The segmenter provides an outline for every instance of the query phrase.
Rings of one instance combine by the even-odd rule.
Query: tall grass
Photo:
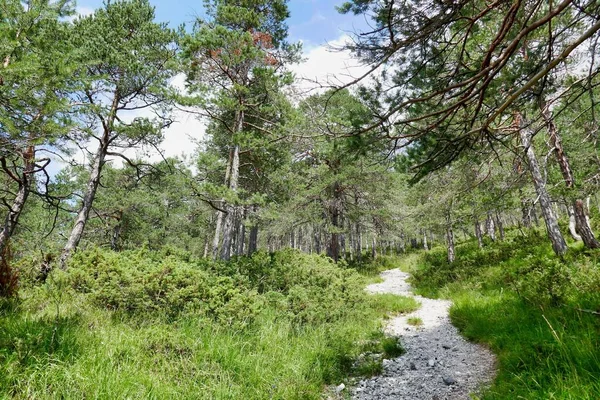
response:
[[[450,298],[455,302],[450,311],[453,322],[468,339],[488,345],[498,356],[498,375],[493,386],[484,394],[483,399],[555,399],[590,400],[600,398],[600,316],[583,310],[600,311],[600,277],[597,251],[583,251],[580,245],[572,245],[570,253],[564,260],[556,259],[542,234],[533,233],[526,237],[513,232],[506,242],[488,243],[483,250],[479,250],[476,243],[469,242],[459,246],[456,264],[449,265],[445,260],[444,249],[437,249],[427,254],[422,254],[419,263],[412,265],[413,284],[421,294]]]
[[[326,384],[339,384],[353,374],[364,372],[354,364],[357,357],[367,349],[379,352],[398,351],[396,344],[383,339],[381,319],[390,314],[414,310],[418,305],[411,299],[378,295],[370,296],[352,282],[362,279],[350,271],[340,271],[326,259],[287,254],[274,257],[256,256],[261,264],[248,266],[252,261],[239,261],[236,265],[203,267],[207,274],[218,276],[219,268],[238,285],[267,285],[261,271],[279,268],[287,273],[288,277],[273,277],[271,285],[254,294],[260,306],[248,324],[229,323],[200,306],[188,312],[162,312],[151,276],[158,267],[153,263],[143,266],[147,259],[137,254],[131,255],[81,256],[81,260],[94,259],[94,268],[103,269],[119,279],[109,280],[100,270],[95,281],[81,280],[92,264],[74,268],[67,277],[52,276],[44,286],[32,285],[22,290],[20,300],[2,303],[0,313],[0,398],[31,399],[78,399],[89,398],[112,399],[320,399]],[[303,290],[321,300],[328,290],[335,296],[342,297],[342,291],[356,291],[348,294],[345,311],[328,310],[325,304],[310,303],[311,297],[303,297]],[[325,271],[321,277],[315,274],[303,283],[295,282],[294,274],[318,267]],[[211,292],[209,299],[235,299],[239,290],[228,293]],[[101,302],[109,300],[95,292],[104,288],[111,294],[109,307],[103,307]],[[144,302],[130,293],[152,293],[152,303]],[[149,270],[147,275],[138,275],[130,270],[132,265]],[[180,276],[172,293],[186,292]],[[185,263],[173,279],[192,268],[201,267]],[[232,310],[245,318],[247,314],[217,301],[224,310]],[[309,310],[302,319],[297,318],[298,310]],[[133,301],[137,308],[127,307]],[[173,299],[169,304],[179,305]]]

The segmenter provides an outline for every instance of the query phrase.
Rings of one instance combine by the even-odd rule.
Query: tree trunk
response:
[[[111,249],[114,251],[118,251],[119,247],[118,243],[120,236],[122,228],[123,211],[119,211],[117,217],[116,216],[117,222],[117,223],[113,229],[113,233],[111,239]]]
[[[573,205],[574,203],[574,210],[576,225],[577,232],[581,237],[586,247],[591,248],[600,248],[600,242],[596,239],[592,230],[590,226],[589,221],[585,212],[583,201],[579,199],[575,199]]]
[[[541,113],[547,128],[549,134],[550,144],[553,148],[567,189],[572,193],[571,197],[572,199],[576,229],[587,248],[600,248],[600,242],[596,239],[585,215],[582,200],[576,198],[574,191],[575,187],[575,179],[570,166],[570,163],[562,145],[562,139],[558,132],[547,104],[543,100],[540,104]]]
[[[505,236],[504,227],[504,225],[498,212],[497,210],[495,213],[496,222],[496,226],[497,225],[500,237],[500,240],[503,241]]]
[[[231,255],[231,245],[235,227],[234,221],[237,207],[232,204],[228,204],[226,208],[227,212],[223,229],[223,238],[220,256],[221,260],[229,260]],[[238,181],[239,177],[239,162],[240,164],[239,156],[240,150],[239,145],[235,144],[233,151],[229,188],[233,193],[237,192]]]
[[[575,216],[574,207],[567,203],[567,208],[569,219],[569,232],[575,241],[582,241],[582,238],[577,232]]]
[[[22,154],[24,165],[22,176],[20,177],[18,184],[18,191],[6,216],[2,231],[0,231],[0,257],[4,254],[9,240],[15,231],[18,222],[30,193],[34,170],[35,170],[35,149],[33,146],[29,146]]]
[[[60,260],[60,265],[62,269],[66,269],[66,262],[72,253],[78,246],[83,235],[84,229],[89,217],[89,216],[101,177],[102,170],[104,166],[108,148],[108,132],[106,132],[98,148],[92,168],[80,210],[76,218],[75,223],[67,242],[63,250]]]
[[[243,208],[241,217],[239,221],[239,230],[237,238],[237,248],[236,255],[240,255],[240,256],[244,254],[245,236],[246,232],[246,228],[244,222],[244,220],[246,216],[246,208]]]
[[[377,257],[378,256],[377,251],[377,241],[375,236],[373,236],[372,241],[372,258],[374,261]]]
[[[531,131],[520,114],[516,112],[515,116],[519,131],[522,144],[525,149],[525,154],[527,158],[530,172],[539,200],[546,227],[547,233],[552,243],[553,250],[557,255],[561,256],[565,254],[567,250],[567,245],[560,231],[556,217],[552,209],[552,205],[550,197],[546,189],[546,185],[543,178],[532,144],[532,139],[533,135]]]
[[[423,238],[423,247],[425,251],[428,251],[429,249],[427,237],[427,233],[424,229],[422,232]]]
[[[314,231],[313,238],[314,236],[314,247],[315,253],[320,254],[321,252],[321,244],[320,231],[317,227]]]
[[[258,226],[255,225],[251,227],[249,238],[248,249],[248,254],[249,256],[256,252],[257,251],[258,231]]]
[[[447,249],[447,258],[449,263],[453,263],[455,260],[455,247],[454,236],[451,221],[450,213],[448,213],[446,219],[446,227]]]
[[[475,216],[474,228],[475,226],[475,235],[478,241],[478,244],[479,248],[483,248],[483,241],[481,227],[479,220]]]
[[[528,199],[521,197],[521,205],[522,219],[522,223],[525,228],[531,228],[531,219],[530,210],[531,210]]]
[[[495,223],[492,215],[490,211],[488,211],[487,216],[486,225],[486,229],[489,236],[492,241],[496,241],[495,228]]]

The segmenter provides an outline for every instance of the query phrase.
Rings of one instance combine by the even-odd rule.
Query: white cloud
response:
[[[296,75],[297,81],[295,85],[296,90],[301,95],[310,94],[315,91],[319,92],[325,90],[330,87],[343,85],[349,83],[362,75],[367,71],[367,67],[361,64],[347,51],[338,50],[350,39],[346,34],[336,40],[320,46],[306,49],[304,56],[305,60],[300,64],[296,65],[291,68]]]
[[[349,38],[345,34],[338,39],[327,44],[305,49],[303,62],[290,68],[296,74],[297,82],[294,86],[294,93],[300,97],[323,91],[332,86],[339,86],[350,82],[366,72],[367,68],[354,59],[348,51],[337,51],[332,49],[340,48]],[[174,123],[164,131],[164,140],[160,147],[163,156],[168,157],[180,156],[189,157],[195,152],[198,142],[205,138],[206,120],[198,120],[195,114],[179,110],[174,113]],[[162,160],[161,154],[154,149],[130,150],[125,153],[128,157],[145,159],[154,162]],[[179,75],[172,79],[171,85],[185,92],[184,75]],[[123,119],[130,120],[136,117],[152,117],[150,109],[142,112],[132,113]],[[83,150],[78,150],[72,155],[76,162],[86,162],[88,157]],[[55,158],[53,171],[61,168],[66,164]],[[88,144],[87,149],[93,154],[98,144],[94,141]],[[122,159],[113,159],[113,165],[118,166],[122,165]]]

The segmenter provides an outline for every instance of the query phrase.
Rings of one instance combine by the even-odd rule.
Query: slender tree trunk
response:
[[[567,205],[567,210],[569,218],[569,232],[575,241],[582,241],[582,238],[577,232],[575,216],[574,207],[573,207],[569,204],[567,200],[565,200]]]
[[[235,227],[234,220],[237,207],[232,204],[226,206],[227,212],[223,229],[223,238],[220,256],[221,260],[229,260],[231,253],[231,245]],[[231,167],[231,171],[229,188],[232,192],[236,192],[237,190],[239,175],[239,154],[240,150],[239,145],[235,144],[233,151],[233,155]]]
[[[542,100],[540,104],[541,113],[548,130],[550,140],[550,144],[553,148],[566,186],[569,192],[574,192],[575,186],[575,179],[567,156],[562,143],[562,139],[558,132],[547,104]],[[600,242],[596,239],[587,219],[585,213],[582,200],[577,198],[574,193],[571,196],[574,213],[576,231],[580,236],[587,248],[600,248]]]
[[[378,256],[377,251],[377,242],[375,234],[372,238],[372,258],[374,261],[377,257]]]
[[[315,228],[313,236],[314,238],[314,247],[315,253],[320,254],[321,252],[321,239],[320,230],[317,228]]]
[[[496,241],[495,228],[495,223],[492,215],[490,211],[488,211],[487,216],[486,225],[486,229],[489,236],[492,241]]]
[[[475,226],[475,235],[478,241],[478,244],[479,248],[483,248],[483,241],[481,227],[480,223],[477,217],[475,217],[474,228]]]
[[[531,217],[530,212],[531,208],[529,202],[529,200],[523,197],[522,196],[521,191],[520,189],[521,201],[522,223],[525,228],[531,228]]]
[[[425,251],[428,251],[429,249],[427,237],[427,232],[424,230],[422,230],[423,240],[423,247]]]
[[[244,253],[245,238],[246,232],[246,228],[244,222],[244,220],[246,216],[246,209],[245,206],[242,210],[242,214],[239,223],[239,232],[237,238],[237,248],[236,255],[243,255]]]
[[[532,144],[532,139],[533,135],[529,127],[526,126],[525,122],[520,114],[516,112],[515,116],[519,129],[521,141],[525,149],[525,153],[528,160],[529,169],[538,196],[548,235],[552,243],[553,250],[557,255],[561,256],[565,254],[567,250],[567,245],[560,231],[556,217],[552,209],[552,205],[550,197],[546,189],[546,185],[543,178]]]
[[[253,225],[250,230],[249,240],[248,247],[248,254],[249,256],[256,252],[257,251],[258,231],[258,226],[254,225]]]
[[[497,210],[496,209],[495,215],[496,225],[497,225],[500,237],[500,240],[503,241],[505,237],[504,226],[504,225],[500,216]]]
[[[106,132],[100,144],[96,153],[90,176],[80,210],[76,218],[75,223],[67,242],[63,250],[60,260],[60,265],[62,269],[66,269],[66,262],[72,253],[78,246],[83,235],[84,229],[89,217],[89,216],[101,177],[102,170],[104,166],[106,157],[108,150],[108,132]]]
[[[209,238],[207,237],[205,241],[204,249],[203,253],[203,257],[205,260],[208,256],[209,250]]]
[[[448,212],[446,218],[446,228],[447,250],[447,258],[449,263],[453,263],[455,260],[455,246],[454,235],[451,221],[450,212]]]
[[[9,240],[13,234],[15,230],[31,190],[31,186],[33,178],[33,174],[35,169],[35,149],[33,146],[29,146],[22,154],[23,162],[24,162],[22,175],[19,178],[17,193],[9,210],[6,216],[2,230],[0,232],[0,257],[4,254]]]
[[[113,229],[113,233],[111,239],[111,249],[114,251],[118,251],[119,247],[118,243],[120,236],[122,228],[123,211],[119,211],[116,220],[117,218],[117,223]]]

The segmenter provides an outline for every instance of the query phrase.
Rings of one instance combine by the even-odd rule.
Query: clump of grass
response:
[[[373,308],[383,313],[399,314],[412,312],[416,310],[420,307],[420,303],[411,297],[402,296],[386,293],[384,294],[373,294],[368,296],[368,300]]]
[[[421,326],[423,325],[423,321],[421,318],[417,317],[410,317],[407,319],[407,323],[412,326]]]
[[[382,340],[381,345],[383,350],[384,358],[395,358],[400,356],[406,352],[400,341],[398,337],[387,337]]]

